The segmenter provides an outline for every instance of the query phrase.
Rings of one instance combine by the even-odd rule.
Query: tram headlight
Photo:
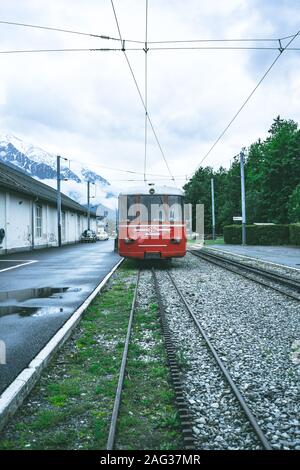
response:
[[[124,240],[125,244],[130,244],[134,243],[134,239],[129,238],[125,238]]]
[[[181,239],[179,238],[173,238],[169,241],[171,241],[171,243],[175,244],[179,244],[181,241]]]

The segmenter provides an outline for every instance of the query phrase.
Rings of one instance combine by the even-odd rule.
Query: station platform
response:
[[[206,248],[213,249],[220,251],[226,252],[231,254],[245,256],[251,258],[289,267],[300,270],[300,248],[295,247],[277,246],[252,246],[230,245],[220,245],[216,244],[214,245],[203,246]]]

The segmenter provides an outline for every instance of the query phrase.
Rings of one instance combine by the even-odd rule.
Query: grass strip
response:
[[[0,435],[0,450],[23,449],[43,450],[60,449],[104,449],[107,438],[128,321],[134,290],[137,271],[134,261],[125,261],[113,276],[104,290],[89,306],[73,335],[53,359],[25,402]],[[176,448],[180,441],[180,435],[177,416],[173,403],[173,394],[168,382],[168,373],[156,315],[155,307],[151,305],[147,312],[139,311],[134,321],[134,343],[130,346],[128,370],[125,386],[124,405],[121,410],[120,425],[118,434],[120,448],[133,449],[146,448],[144,449]],[[140,342],[144,330],[149,332],[153,328],[152,336],[158,340],[153,352],[157,357],[153,364],[142,359],[144,352]],[[132,398],[140,396],[139,405],[134,408],[128,394],[132,393]],[[123,432],[128,438],[122,438]]]

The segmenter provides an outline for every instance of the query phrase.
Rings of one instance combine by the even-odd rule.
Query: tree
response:
[[[289,198],[288,205],[288,210],[289,218],[290,222],[294,222],[295,223],[300,222],[300,182],[296,187],[292,193]]]
[[[300,220],[300,133],[297,123],[291,120],[285,120],[278,116],[273,122],[268,132],[268,137],[264,140],[260,139],[249,147],[245,165],[246,200],[247,218],[247,223],[260,222],[289,223]],[[186,193],[186,201],[194,204],[201,203],[205,206],[205,233],[211,233],[211,200],[210,179],[214,177],[215,189],[216,233],[221,233],[224,225],[232,224],[232,217],[241,214],[240,177],[239,156],[235,156],[229,170],[221,168],[215,172],[211,167],[199,168],[184,188]]]

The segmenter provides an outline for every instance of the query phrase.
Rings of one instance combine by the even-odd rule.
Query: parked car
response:
[[[102,230],[98,230],[97,235],[97,240],[102,241],[107,240],[109,239],[109,235],[108,234],[103,228]]]
[[[97,236],[95,232],[95,231],[88,229],[86,231],[85,229],[81,236],[81,242],[96,242],[97,240]]]

